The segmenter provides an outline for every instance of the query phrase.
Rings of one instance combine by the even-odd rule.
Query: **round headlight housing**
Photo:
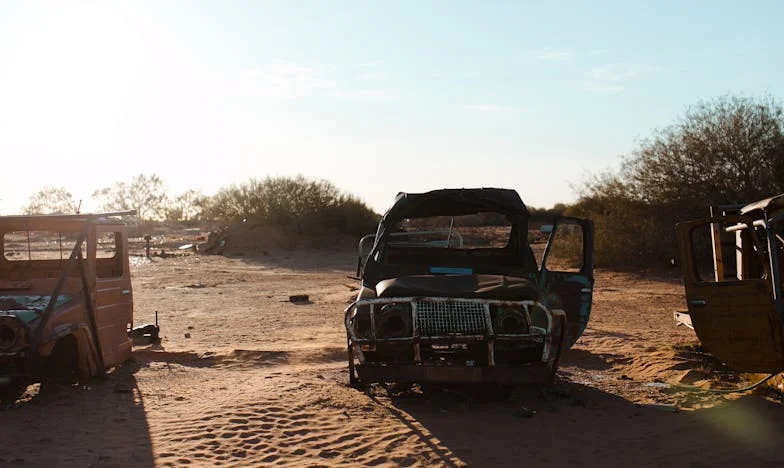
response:
[[[0,317],[0,350],[6,351],[14,348],[18,344],[22,329],[16,319],[9,317]]]
[[[510,306],[499,306],[494,309],[494,316],[493,325],[495,334],[525,334],[529,333],[528,319],[525,312],[522,308]]]
[[[383,338],[400,338],[412,336],[413,330],[410,304],[404,303],[394,303],[382,306],[378,312],[378,320],[376,324],[378,333]]]
[[[368,306],[361,306],[357,308],[353,321],[354,332],[358,338],[366,339],[371,337],[371,332],[370,309]]]

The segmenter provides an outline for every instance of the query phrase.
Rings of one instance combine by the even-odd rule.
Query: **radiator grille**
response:
[[[416,301],[418,335],[423,337],[436,336],[463,335],[480,335],[487,333],[487,327],[483,304],[478,302],[458,301]]]

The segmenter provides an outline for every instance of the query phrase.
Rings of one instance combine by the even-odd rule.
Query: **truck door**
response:
[[[127,239],[122,226],[106,226],[96,225],[96,246],[95,287],[94,291],[96,320],[105,366],[119,365],[130,357],[132,343],[128,333],[133,321],[133,301],[127,251]]]
[[[590,317],[594,279],[593,274],[593,249],[594,229],[592,221],[583,219],[567,217],[550,218],[550,224],[539,224],[540,229],[549,236],[541,258],[539,276],[540,287],[543,292],[543,301],[552,309],[562,309],[566,313],[568,330],[567,347],[571,347],[584,332]],[[532,223],[538,222],[532,218]]]
[[[677,234],[688,310],[694,330],[706,349],[734,370],[748,372],[778,372],[784,368],[781,342],[782,330],[776,311],[765,240],[760,238],[761,230],[747,227],[752,223],[739,216],[709,218],[677,224]],[[743,230],[737,226],[747,226]]]

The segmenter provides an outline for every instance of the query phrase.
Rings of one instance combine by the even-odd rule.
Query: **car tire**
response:
[[[78,380],[78,350],[76,340],[71,334],[58,341],[47,360],[45,369],[44,382],[62,385],[70,385],[74,383]]]

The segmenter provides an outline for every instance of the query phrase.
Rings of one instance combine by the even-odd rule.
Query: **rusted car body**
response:
[[[782,339],[782,325],[784,321],[784,298],[782,294],[782,268],[784,264],[784,194],[742,206],[721,206],[712,208],[711,217],[677,224],[677,234],[688,309],[688,313],[675,313],[676,320],[693,328],[704,347],[734,370],[745,372],[779,372],[784,370],[784,343]]]
[[[111,215],[134,213],[124,212],[95,215],[8,216],[0,217],[0,347],[0,398],[5,402],[15,401],[28,384],[49,379],[64,381],[103,373],[107,367],[118,365],[130,357],[132,344],[128,334],[133,322],[133,301],[125,224]]]
[[[361,285],[357,298],[345,311],[350,379],[352,384],[376,382],[481,382],[505,384],[547,382],[554,377],[562,351],[571,346],[582,334],[590,316],[593,279],[593,224],[588,220],[550,216],[537,244],[541,259],[537,261],[529,237],[530,225],[544,226],[543,221],[535,222],[515,190],[486,189],[447,189],[418,194],[400,194],[380,222],[376,235],[361,240],[358,267]],[[559,230],[579,245],[579,267],[570,272],[547,267],[554,239]],[[362,252],[373,240],[369,252]]]

